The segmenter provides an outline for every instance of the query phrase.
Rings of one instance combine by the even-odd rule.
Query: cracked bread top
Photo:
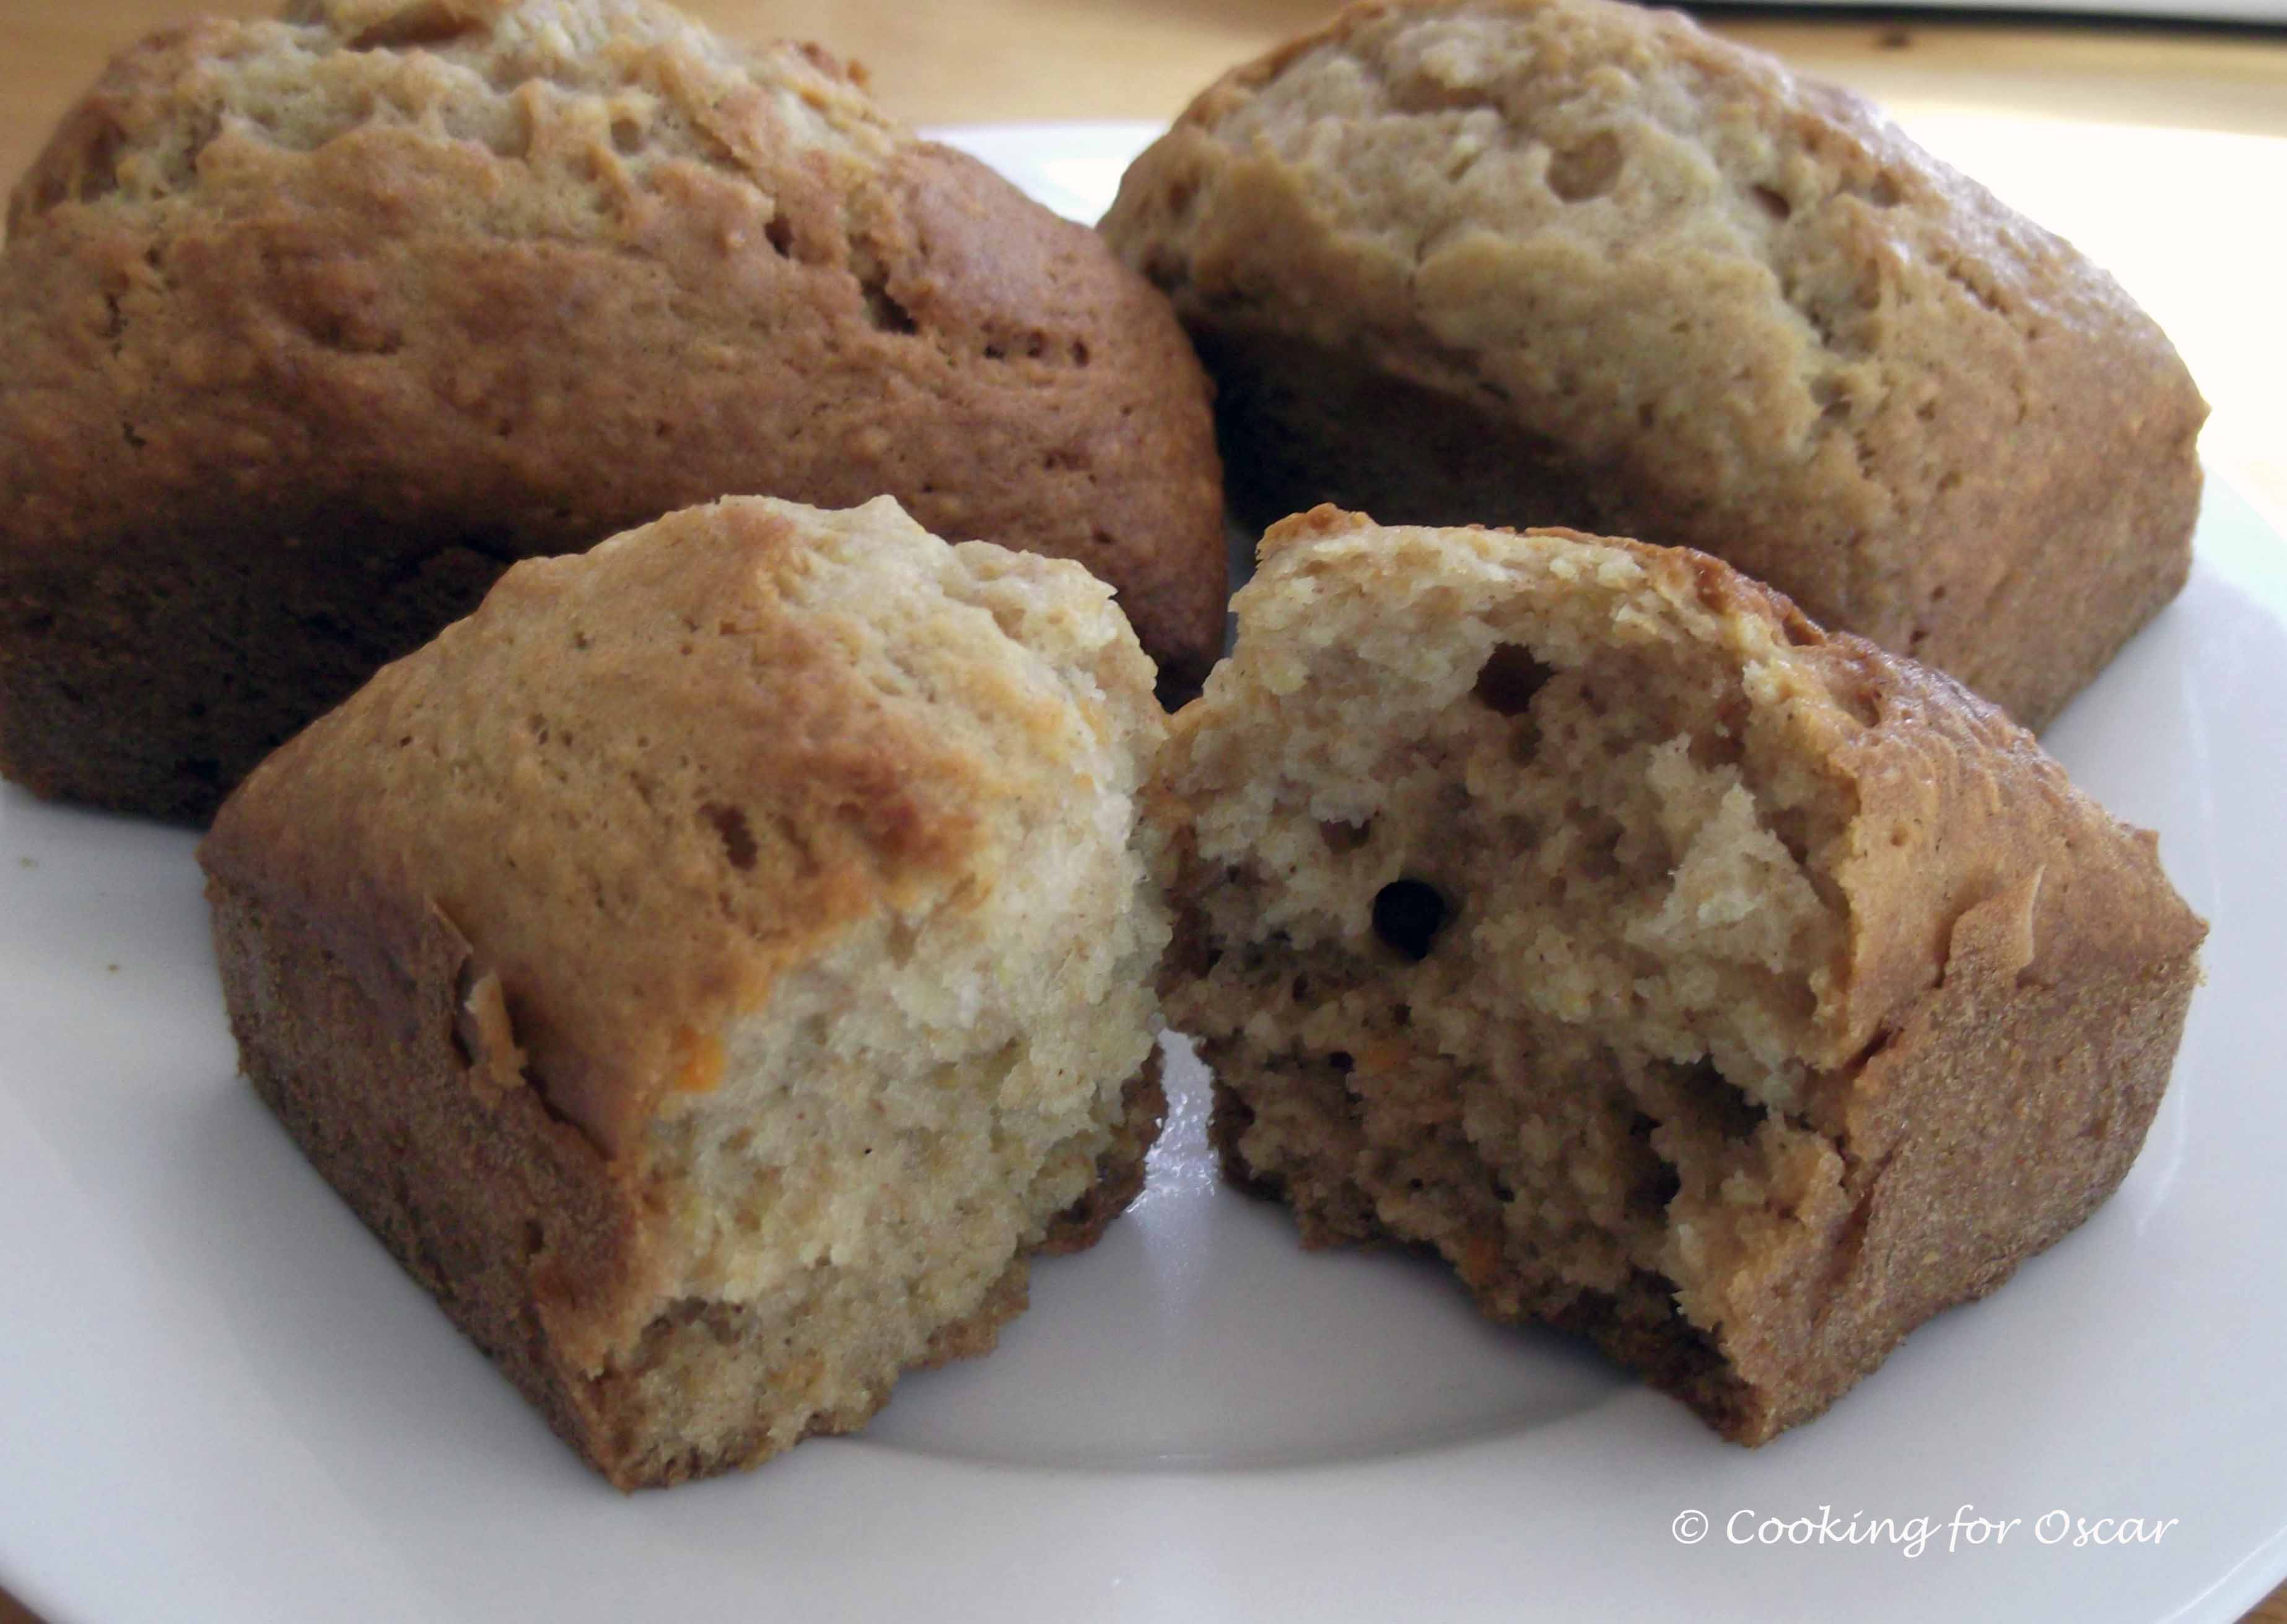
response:
[[[1783,588],[1820,618],[1941,666],[2037,725],[2182,581],[2199,479],[2192,445],[2205,408],[2165,339],[2109,276],[1913,144],[1865,102],[1705,34],[1683,18],[1600,0],[1435,0],[1362,5],[1211,86],[1130,172],[1103,228],[1124,255],[1170,293],[1210,356],[1245,372],[1247,344],[1271,335],[1456,404],[1492,430],[1500,468],[1474,481],[1425,454],[1381,489],[1345,490],[1337,456],[1320,490],[1283,490],[1277,508],[1350,495],[1389,521],[1569,524],[1704,549]],[[2061,632],[2036,631],[2019,618],[2068,595],[2085,600]],[[1225,376],[1226,392],[1245,402],[1278,386]]]
[[[896,494],[931,528],[1076,558],[1114,583],[1153,657],[1194,683],[1219,650],[1224,592],[1220,486],[1202,378],[1164,303],[1100,245],[963,155],[921,140],[870,100],[862,71],[808,44],[738,46],[651,0],[297,0],[282,21],[195,21],[125,51],[67,119],[12,197],[0,320],[22,365],[0,398],[0,460],[24,456],[22,545],[55,547],[146,519],[162,493],[210,517],[218,464],[234,486],[270,487],[298,473],[301,423],[384,443],[340,448],[327,503],[453,505],[461,535],[510,531],[510,552],[581,544],[687,502],[748,490],[842,506]],[[392,416],[443,407],[446,426],[388,440]],[[104,416],[118,424],[67,455],[59,442]],[[259,407],[298,393],[288,424]],[[483,438],[448,432],[465,416]]]
[[[613,190],[666,159],[696,162],[772,194],[788,155],[810,156],[855,170],[879,170],[912,134],[870,101],[861,71],[814,46],[788,42],[748,49],[721,39],[668,6],[641,0],[293,0],[281,20],[197,21],[157,36],[122,57],[61,127],[11,198],[12,237],[65,202],[127,208],[245,180],[249,171],[226,161],[231,145],[252,140],[286,152],[310,153],[356,130],[401,130],[437,142],[473,142],[498,156],[519,159],[568,196],[530,186],[471,197],[503,226],[540,234],[599,227]]]

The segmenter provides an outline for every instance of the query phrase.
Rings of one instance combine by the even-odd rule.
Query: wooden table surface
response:
[[[1750,17],[1720,24],[1721,31],[1875,96],[1923,140],[2107,265],[2170,332],[2214,408],[2203,443],[2210,465],[2278,521],[2287,521],[2287,32],[2164,30],[2143,28]],[[1327,15],[1328,0],[690,0],[689,8],[726,32],[750,37],[806,35],[867,63],[882,100],[922,124],[1080,119],[1167,119],[1222,68]],[[0,0],[0,173],[20,172],[56,117],[120,44],[193,10],[254,16],[275,10],[266,0]],[[2287,1624],[2287,1586],[2249,1617]],[[25,1617],[0,1594],[0,1624]]]

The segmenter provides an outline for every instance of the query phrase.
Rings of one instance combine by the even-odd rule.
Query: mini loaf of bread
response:
[[[517,565],[471,615],[375,678],[258,768],[225,804],[202,849],[229,1015],[246,1074],[328,1180],[574,1446],[622,1488],[751,1465],[812,1434],[861,1425],[906,1367],[991,1349],[1000,1323],[1025,1304],[1027,1254],[1085,1246],[1136,1191],[1162,1107],[1153,1060],[1153,973],[1168,932],[1136,781],[1165,731],[1149,664],[1104,588],[1075,564],[929,536],[886,498],[840,513],[752,498],[683,511],[574,556]]]
[[[1860,99],[1705,35],[1682,17],[1600,0],[1430,0],[1364,5],[1215,83],[1130,170],[1102,230],[1175,299],[1213,373],[1234,501],[1254,524],[1328,500],[1396,523],[1564,524],[1705,550],[1789,593],[1814,617],[1944,669],[2031,726],[2043,725],[2183,583],[2201,481],[2194,442],[2206,408],[2164,337],[2104,273],[1916,147]]]
[[[1214,1133],[1234,1179],[1282,1195],[1311,1246],[1385,1238],[1436,1248],[1491,1314],[1582,1330],[1732,1438],[1753,1444],[1821,1412],[1930,1314],[1986,1292],[2092,1213],[2133,1161],[2170,1074],[2205,928],[2169,887],[2149,835],[2114,822],[2018,726],[1950,680],[1850,636],[1826,637],[1791,604],[1705,555],[1555,532],[1383,528],[1328,507],[1272,528],[1257,576],[1238,596],[1237,651],[1174,722],[1147,804],[1177,854],[1175,944],[1162,989],[1170,1025],[1196,1037],[1217,1081]]]
[[[920,141],[871,103],[858,72],[811,46],[735,46],[648,0],[297,0],[283,22],[201,21],[160,33],[124,53],[65,122],[12,198],[0,294],[0,770],[39,794],[196,820],[273,746],[473,605],[513,559],[577,550],[671,509],[730,494],[767,494],[841,508],[893,494],[932,530],[1078,559],[1112,583],[1171,690],[1193,686],[1221,648],[1226,587],[1220,485],[1206,382],[1166,303],[1083,228],[1061,220],[961,154]]]

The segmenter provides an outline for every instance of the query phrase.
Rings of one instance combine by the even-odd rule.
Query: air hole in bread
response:
[[[1354,852],[1365,846],[1371,839],[1373,825],[1371,819],[1363,823],[1356,824],[1341,820],[1321,820],[1318,826],[1322,838],[1329,849],[1336,852]]]
[[[644,142],[642,127],[635,118],[624,115],[612,119],[610,131],[614,150],[623,156],[635,154],[642,149]]]
[[[1582,202],[1609,194],[1616,183],[1624,160],[1618,138],[1609,131],[1599,131],[1577,146],[1553,152],[1547,173],[1547,186],[1557,197],[1567,202]]]
[[[1374,932],[1384,943],[1409,961],[1419,963],[1427,958],[1448,917],[1448,902],[1436,888],[1424,882],[1405,877],[1382,887],[1374,899],[1372,915]]]
[[[1974,272],[1963,262],[1955,262],[1943,267],[1948,279],[1962,289],[1982,307],[1993,314],[2006,318],[2013,313],[2000,293],[1988,284],[1981,274]]]
[[[1769,1107],[1750,1098],[1745,1092],[1728,1080],[1713,1060],[1703,1059],[1691,1067],[1682,1081],[1697,1110],[1702,1125],[1725,1141],[1741,1145],[1751,1139],[1759,1127],[1771,1114]]]
[[[1534,657],[1530,649],[1521,645],[1498,645],[1481,669],[1472,693],[1477,701],[1500,716],[1513,717],[1523,713],[1555,673],[1553,669]]]
[[[795,240],[792,223],[782,214],[774,216],[764,227],[765,237],[771,248],[781,257],[792,257]]]
[[[107,120],[97,125],[74,164],[70,185],[71,195],[81,202],[91,202],[118,190],[117,158],[124,139],[123,131]]]
[[[918,326],[910,313],[881,283],[868,282],[862,287],[868,321],[878,330],[900,335],[910,335],[918,331]]]
[[[744,811],[737,806],[720,803],[708,803],[700,808],[700,817],[712,827],[722,842],[727,859],[734,867],[742,871],[752,870],[757,860],[758,847]]]
[[[1897,206],[1903,201],[1902,193],[1892,177],[1887,172],[1878,172],[1870,182],[1851,188],[1853,194],[1877,208],[1887,209]]]
[[[1761,185],[1751,186],[1751,194],[1758,204],[1773,221],[1782,223],[1791,219],[1792,206],[1785,195],[1775,188]]]
[[[867,321],[877,330],[903,335],[917,333],[919,328],[911,313],[889,289],[890,269],[870,242],[861,240],[851,242],[847,268],[858,282]]]
[[[1630,1124],[1629,1136],[1640,1146],[1640,1167],[1627,1192],[1627,1205],[1636,1213],[1655,1218],[1663,1214],[1682,1190],[1682,1173],[1675,1164],[1652,1149],[1652,1136],[1659,1125],[1656,1119],[1638,1112]]]

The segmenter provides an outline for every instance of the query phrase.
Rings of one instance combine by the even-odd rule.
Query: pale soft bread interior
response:
[[[629,1374],[663,1430],[700,1449],[753,1430],[756,1391],[769,1393],[770,1449],[865,1418],[896,1371],[928,1358],[935,1341],[981,1314],[988,1346],[994,1289],[1022,1289],[1022,1255],[1039,1246],[1051,1219],[1087,1192],[1121,1113],[1122,1086],[1146,1066],[1156,1018],[1151,975],[1168,931],[1135,805],[1138,773],[1159,726],[1103,589],[1072,566],[978,543],[943,548],[886,503],[811,520],[820,539],[789,596],[811,622],[859,640],[851,664],[891,694],[939,698],[969,688],[971,701],[938,708],[946,741],[979,755],[1026,747],[1061,770],[986,785],[977,807],[989,860],[954,883],[895,899],[777,980],[765,1002],[693,1045],[694,1087],[673,1096],[649,1133],[672,1286]]]
[[[1367,529],[1275,551],[1241,600],[1238,656],[1211,682],[1168,777],[1197,844],[1185,904],[1201,911],[1220,956],[1169,997],[1174,1026],[1223,1037],[1222,1075],[1271,1080],[1246,1094],[1245,1157],[1333,1210],[1303,1220],[1326,1240],[1386,1232],[1435,1244],[1505,1312],[1546,1312],[1592,1293],[1649,1325],[1682,1312],[1708,1330],[1732,1279],[1841,1178],[1840,1155],[1800,1115],[1805,1084],[1830,1056],[1843,1015],[1837,981],[1849,932],[1834,869],[1847,859],[1856,791],[1807,767],[1777,649],[1736,646],[1769,632],[1647,590],[1643,566],[1620,550],[1559,536]]]

